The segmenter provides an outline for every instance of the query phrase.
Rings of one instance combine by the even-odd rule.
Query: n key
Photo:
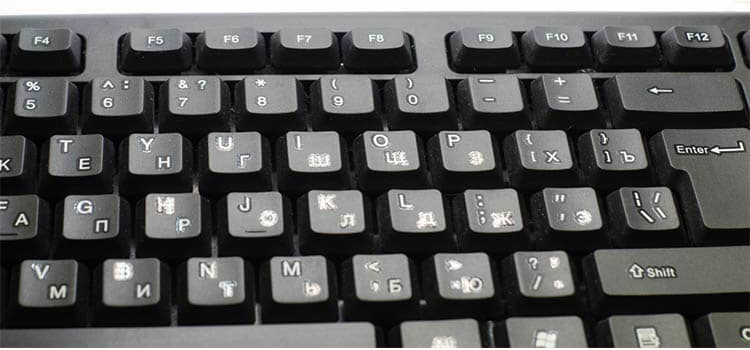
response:
[[[179,134],[170,133],[166,134],[132,134],[120,144],[119,170],[120,192],[129,195],[137,195],[152,192],[189,192],[192,188],[192,173],[193,165],[192,145],[190,141]]]
[[[113,189],[114,159],[114,147],[111,141],[100,135],[78,135],[74,136],[54,135],[42,148],[41,166],[40,173],[40,191],[54,197],[58,197],[68,194],[112,193]]]
[[[0,256],[3,262],[10,261],[16,261],[23,258],[34,257],[45,257],[49,256],[51,214],[48,202],[35,195],[20,195],[18,196],[0,196]]]
[[[8,101],[14,101],[14,105],[5,118],[4,130],[11,134],[16,133],[37,139],[41,139],[56,134],[74,133],[76,124],[74,118],[78,113],[78,88],[66,79],[52,78],[36,78],[32,79],[22,79],[17,82],[14,89],[10,92]]]

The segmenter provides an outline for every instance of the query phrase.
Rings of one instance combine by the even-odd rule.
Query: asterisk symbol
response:
[[[263,79],[256,79],[255,81],[255,85],[258,87],[265,87],[267,83],[267,81]]]

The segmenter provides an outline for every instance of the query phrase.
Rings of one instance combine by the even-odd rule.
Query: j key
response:
[[[128,257],[130,252],[130,236],[131,210],[128,202],[115,194],[109,195],[73,195],[65,197],[64,201],[58,203],[56,210],[56,218],[57,241],[56,256],[65,257],[74,257],[84,260],[119,257],[124,258]]]
[[[53,29],[41,28],[23,28],[13,39],[9,63],[12,70],[28,74],[52,75],[57,74],[68,74],[80,71],[82,67],[82,45],[80,37],[68,28],[57,28]]]
[[[390,331],[389,336],[389,342],[391,345],[405,348],[451,348],[456,348],[460,347],[471,348],[478,348],[488,344],[483,344],[480,332],[480,327],[477,321],[472,319],[459,319],[455,320],[423,321],[412,321],[404,322]]]
[[[574,165],[572,154],[565,132],[557,130],[545,131],[519,130],[506,137],[503,145],[510,182],[513,187],[527,190],[539,188],[540,184],[562,186],[569,186],[578,183],[578,172]]]
[[[260,279],[260,287],[261,315],[263,323],[297,322],[336,321],[338,317],[336,278],[335,267],[322,256],[289,257],[272,257],[268,263],[263,264]]]
[[[234,190],[241,191],[271,190],[271,156],[270,145],[267,139],[257,132],[239,132],[237,133],[210,133],[200,142],[198,150],[198,171],[200,191],[205,194],[216,195],[230,192]]]
[[[36,162],[37,158],[37,150],[35,144],[19,134],[18,136],[0,136],[0,193],[5,194],[11,194],[34,193],[36,189],[37,166]]]
[[[580,68],[587,67],[592,65],[592,59],[588,44],[585,35],[581,29],[576,27],[560,27],[538,26],[523,34],[522,39],[522,45],[526,60],[529,65],[532,69],[544,71],[554,70],[565,71],[571,71]]]
[[[386,255],[355,255],[342,264],[342,286],[341,291],[344,302],[344,315],[347,321],[370,321],[387,324],[412,319],[417,319],[419,315],[419,303],[420,295],[414,263],[404,254],[388,254]]]
[[[88,307],[89,277],[88,269],[84,265],[72,260],[24,260],[15,270],[11,280],[9,314],[9,324],[18,327],[66,327],[85,326],[87,322]]]
[[[455,32],[449,38],[449,49],[452,66],[456,71],[468,73],[475,72],[502,72],[507,69],[512,69],[520,66],[520,56],[518,47],[515,37],[509,29],[502,27],[468,27]]]
[[[649,163],[641,134],[637,129],[594,129],[585,133],[578,138],[579,161],[587,183],[598,188],[613,189],[622,185],[645,185],[650,183],[651,175],[648,168]]]
[[[645,247],[649,246],[662,247],[684,244],[685,240],[684,230],[681,225],[679,217],[672,193],[668,187],[624,187],[608,195],[607,202],[610,224],[608,234],[613,245],[620,247]]]
[[[282,190],[298,193],[313,189],[344,189],[349,187],[351,182],[348,170],[348,152],[344,143],[337,132],[290,132],[278,139],[276,146],[277,163],[276,163],[279,186]]]
[[[263,36],[253,28],[208,28],[196,38],[196,59],[198,68],[204,71],[226,73],[245,73],[262,68],[266,65],[266,57],[265,40]]]
[[[457,107],[464,129],[486,129],[491,131],[506,132],[512,130],[529,128],[528,110],[524,102],[524,95],[521,84],[517,77],[508,75],[485,77],[469,77],[459,83],[457,89]]]
[[[164,132],[175,131],[193,137],[204,135],[206,130],[217,131],[228,131],[228,117],[227,112],[230,106],[229,89],[226,83],[222,81],[217,77],[191,77],[189,78],[170,78],[167,84],[163,84],[160,92],[161,96],[160,131]]]
[[[336,69],[340,66],[339,46],[338,39],[330,30],[321,28],[312,28],[296,29],[285,28],[274,33],[270,40],[270,57],[272,65],[280,70],[301,72],[312,71],[327,71]]]
[[[299,199],[297,205],[298,231],[301,254],[326,254],[343,256],[355,253],[366,253],[371,251],[373,247],[373,224],[371,216],[372,210],[369,201],[358,191],[353,190],[349,191],[311,191]]]
[[[536,110],[534,114],[536,123],[542,129],[565,129],[582,130],[594,127],[604,127],[604,119],[601,114],[600,107],[591,77],[586,74],[551,75],[545,74],[531,83],[531,97]]]
[[[139,74],[175,74],[189,69],[192,64],[192,43],[188,35],[177,29],[150,29],[138,28],[132,30],[121,39],[119,68],[127,72]]]
[[[106,326],[119,326],[134,325],[143,326],[170,325],[171,282],[169,266],[154,258],[142,259],[105,260],[94,272],[93,300],[94,308],[94,324]]]
[[[386,132],[368,131],[357,137],[354,141],[354,159],[359,187],[366,191],[380,193],[387,189],[395,187],[406,188],[420,188],[428,185],[427,168],[421,139],[412,131],[390,131]]]
[[[383,72],[390,72],[394,73],[411,68],[413,63],[411,38],[402,30],[390,28],[356,28],[343,36],[341,45],[344,67],[352,71]]]
[[[256,193],[230,193],[219,201],[216,208],[216,219],[218,242],[218,251],[221,256],[230,256],[237,255],[252,258],[267,257],[277,255],[288,255],[293,253],[292,237],[293,231],[291,206],[287,199],[277,192],[260,192]]]
[[[588,347],[587,339],[582,320],[576,316],[560,316],[556,317],[512,317],[494,326],[494,338],[497,346],[516,348],[584,348]]]
[[[705,347],[727,348],[734,347],[740,348],[750,346],[750,313],[744,312],[727,312],[725,313],[710,313],[698,319],[694,324],[694,336],[698,346]]]
[[[407,129],[414,130],[420,133],[431,133],[447,129],[456,129],[457,121],[454,114],[453,102],[451,97],[450,86],[444,78],[439,76],[402,76],[385,83],[386,116],[388,124],[391,129]]]
[[[687,348],[692,347],[685,319],[680,314],[659,314],[652,315],[612,316],[598,323],[596,328],[597,338],[597,345],[601,347],[630,348]]]
[[[253,323],[255,319],[255,298],[254,273],[251,265],[246,263],[240,257],[228,257],[226,258],[192,258],[180,266],[180,273],[178,280],[177,300],[179,305],[178,320],[179,324],[226,324]]]
[[[458,242],[462,251],[484,251],[496,253],[513,251],[528,246],[528,236],[526,232],[518,194],[514,189],[489,189],[485,190],[467,190],[455,196],[453,201],[454,219],[456,223]]]
[[[656,67],[660,65],[660,54],[656,39],[651,27],[647,26],[605,26],[592,36],[592,47],[598,66],[605,70],[644,70],[650,68]]]
[[[501,298],[494,269],[487,254],[482,253],[444,254],[440,253],[423,262],[422,267],[423,287],[422,291],[427,304],[426,314],[431,318],[455,318],[460,317],[495,318],[502,314]]]
[[[192,145],[189,140],[176,133],[168,134],[132,134],[120,144],[119,172],[121,193],[136,195],[152,192],[189,192],[192,188]]]
[[[25,136],[40,139],[56,134],[75,133],[75,117],[78,113],[78,88],[66,79],[52,78],[34,78],[17,80],[16,87],[9,92],[8,101],[14,101],[14,105],[5,118],[4,128],[6,134],[21,133]]]
[[[535,194],[531,198],[532,213],[534,214],[534,221],[538,226],[533,238],[539,247],[563,248],[573,251],[582,251],[606,245],[603,220],[599,207],[599,201],[596,193],[592,188],[586,187],[579,188],[547,188]]]
[[[150,194],[136,204],[136,252],[139,257],[151,257],[155,256],[170,260],[178,260],[186,257],[197,256],[210,256],[210,234],[211,230],[210,203],[195,193],[180,193],[176,194]]]
[[[746,275],[745,267],[750,263],[750,247],[746,246],[730,247],[635,249],[598,250],[584,259],[584,270],[589,288],[591,304],[595,311],[601,314],[608,314],[646,312],[673,312],[684,311],[692,313],[719,311],[746,310],[748,306],[747,301],[750,296],[750,280],[736,277]]]
[[[700,128],[744,125],[747,120],[744,113],[744,106],[735,81],[732,77],[719,75],[696,75],[672,73],[659,73],[618,75],[606,81],[602,87],[607,99],[614,127],[632,127],[654,129],[666,127],[686,128],[693,127]]]
[[[149,132],[153,131],[154,99],[154,93],[152,85],[140,78],[130,77],[126,79],[108,78],[94,78],[85,90],[84,109],[81,120],[82,129],[84,133],[102,133],[109,137],[114,136],[119,140],[132,133],[141,132]]]
[[[454,193],[467,188],[488,187],[496,187],[502,183],[501,165],[495,154],[499,154],[493,138],[489,132],[485,130],[459,131],[453,132],[443,131],[432,137],[428,142],[430,169],[434,185],[447,192]]]
[[[512,315],[540,315],[551,314],[550,310],[559,313],[576,313],[579,301],[568,256],[564,251],[547,251],[545,252],[517,252],[503,260],[502,265],[503,287],[508,305],[508,313]]]
[[[661,35],[661,40],[662,46],[667,63],[674,68],[688,70],[703,69],[712,70],[718,68],[730,68],[733,64],[732,57],[720,27],[716,26],[674,26]]]
[[[365,130],[375,130],[382,129],[382,123],[376,114],[379,108],[377,101],[374,97],[376,86],[370,78],[363,76],[330,76],[319,79],[312,84],[311,91],[311,99],[313,107],[313,128],[323,130],[334,130],[348,134],[358,133]]]
[[[69,194],[111,193],[113,189],[114,161],[114,146],[112,142],[101,135],[56,135],[43,145],[40,166],[40,191],[54,197],[59,197]]]
[[[750,217],[745,209],[750,207],[750,192],[746,191],[750,178],[750,169],[746,165],[750,163],[750,154],[747,149],[750,144],[750,129],[716,129],[714,130],[665,130],[652,137],[651,146],[654,162],[661,183],[677,189],[683,211],[683,218],[692,242],[699,244],[730,243],[747,243],[750,239],[747,233],[750,228]]]
[[[267,134],[278,135],[290,130],[305,130],[305,104],[303,100],[303,89],[301,83],[293,77],[279,76],[258,76],[245,78],[241,84],[237,84],[235,90],[235,111],[238,113],[234,120],[238,130],[257,131]]]
[[[378,224],[383,250],[387,252],[402,252],[425,255],[439,251],[448,251],[453,250],[454,244],[451,230],[450,217],[446,216],[444,207],[442,194],[436,190],[391,190],[377,199],[377,210]]]
[[[21,195],[17,196],[0,196],[0,256],[3,262],[10,261],[16,261],[23,258],[34,257],[45,258],[49,256],[50,226],[51,216],[49,203],[35,195]]]

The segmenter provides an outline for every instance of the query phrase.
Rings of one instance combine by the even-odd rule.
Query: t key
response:
[[[40,191],[51,196],[58,197],[68,194],[112,193],[113,189],[114,159],[114,147],[111,141],[98,134],[96,135],[54,135],[42,148],[40,176]]]
[[[75,133],[75,117],[78,113],[78,88],[67,80],[58,78],[34,78],[32,79],[21,79],[17,81],[15,88],[11,90],[8,101],[14,101],[14,107],[5,118],[4,128],[8,134],[16,133],[35,138],[42,139],[56,133],[60,134]]]
[[[193,166],[192,145],[190,141],[179,134],[173,133],[169,134],[132,134],[120,144],[119,174],[120,178],[120,192],[127,194],[145,194],[151,192],[189,192],[192,188],[192,170]]]
[[[160,127],[160,132],[178,131],[191,137],[196,137],[204,135],[206,131],[228,131],[227,114],[230,102],[227,84],[216,77],[187,77],[185,78],[171,78],[167,84],[163,84],[161,88]]]

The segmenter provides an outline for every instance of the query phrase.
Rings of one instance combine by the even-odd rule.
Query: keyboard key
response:
[[[577,170],[574,166],[574,162],[566,134],[560,130],[543,131],[519,130],[506,137],[503,145],[506,163],[511,186],[525,190],[530,190],[544,185],[549,186],[569,186],[577,184],[579,176]]]
[[[584,251],[607,245],[602,216],[600,212],[598,196],[592,188],[586,187],[578,188],[547,188],[531,196],[531,204],[534,221],[537,225],[537,231],[533,233],[532,238],[538,247],[561,248],[571,251]]]
[[[196,61],[199,69],[210,72],[231,73],[244,73],[263,68],[266,64],[265,38],[253,28],[208,28],[196,38]]]
[[[534,70],[547,71],[570,71],[585,67],[592,66],[592,59],[588,44],[585,35],[581,29],[576,27],[562,27],[538,26],[523,34],[522,39],[522,44],[525,58],[529,66]]]
[[[425,255],[436,252],[453,250],[454,245],[451,230],[450,217],[446,216],[444,207],[442,194],[438,190],[429,189],[427,190],[390,190],[378,198],[377,205],[378,226],[383,250],[387,252]]]
[[[476,72],[502,72],[508,69],[519,68],[521,60],[517,43],[513,33],[505,27],[467,27],[451,34],[449,40],[449,51],[450,59],[453,69],[459,72],[469,73]]]
[[[51,212],[48,202],[35,195],[20,195],[16,196],[0,196],[0,256],[3,262],[16,261],[29,257],[40,258],[45,258],[49,256]]]
[[[271,156],[270,145],[267,139],[257,132],[240,132],[238,133],[211,133],[200,141],[198,148],[198,171],[200,192],[204,194],[217,195],[234,191],[258,191],[271,189]]]
[[[94,78],[86,88],[85,93],[84,112],[81,117],[81,125],[84,133],[101,133],[118,140],[119,140],[134,132],[153,132],[153,109],[154,93],[152,85],[140,78],[130,77],[126,79],[108,78]]]
[[[34,143],[23,136],[18,135],[16,136],[0,136],[0,193],[5,194],[15,194],[32,193],[36,192],[37,176],[37,149]]]
[[[750,239],[747,233],[750,228],[750,220],[746,208],[750,207],[750,192],[745,190],[750,182],[750,168],[744,165],[750,163],[750,155],[747,150],[750,140],[750,129],[716,129],[714,130],[665,130],[652,137],[651,146],[654,163],[661,183],[677,190],[685,222],[691,241],[696,244],[747,243]]]
[[[471,348],[478,348],[488,344],[483,344],[480,332],[480,327],[476,320],[470,319],[458,319],[456,320],[422,321],[412,321],[404,322],[390,331],[389,336],[389,344],[393,346],[407,348],[456,348],[460,347]]]
[[[690,70],[697,70],[704,69],[709,70],[730,68],[733,64],[732,56],[726,44],[724,36],[720,27],[707,25],[705,26],[674,26],[661,35],[661,43],[667,63],[675,69]]]
[[[420,294],[416,270],[414,264],[405,254],[387,254],[385,255],[356,255],[342,263],[342,297],[344,301],[344,317],[349,321],[361,320],[388,324],[418,318]]]
[[[0,69],[2,69],[5,65],[8,50],[7,46],[7,42],[5,38],[1,34],[0,37]]]
[[[121,326],[134,325],[143,326],[170,325],[171,281],[169,267],[157,259],[149,258],[147,259],[113,260],[106,260],[95,270],[93,291],[94,303],[94,323],[103,326]]]
[[[705,347],[727,348],[736,347],[738,348],[750,346],[750,313],[744,312],[727,312],[725,313],[710,313],[698,319],[694,324],[694,330],[693,334],[698,346]]]
[[[340,65],[339,46],[338,39],[330,30],[321,28],[284,28],[274,33],[270,40],[270,59],[274,67],[283,71],[298,72],[328,71],[337,69]]]
[[[744,52],[745,58],[747,62],[750,62],[750,31],[748,31],[743,34],[741,41],[742,39],[742,44],[744,48]]]
[[[89,279],[88,269],[83,265],[73,260],[25,260],[15,269],[10,290],[9,323],[16,327],[66,327],[85,326],[87,322]]]
[[[736,278],[745,274],[744,266],[750,265],[750,246],[740,247],[718,247],[598,250],[584,259],[583,265],[593,310],[599,314],[675,312],[684,311],[692,314],[705,312],[743,310],[747,308],[747,301],[750,296],[750,284],[746,279]]]
[[[485,190],[467,190],[455,196],[453,202],[455,226],[457,230],[458,243],[462,251],[483,251],[497,253],[513,251],[528,246],[528,237],[524,223],[518,193],[513,189],[489,189]]]
[[[136,252],[138,257],[158,257],[168,260],[177,260],[197,256],[210,256],[210,234],[211,230],[210,205],[208,201],[195,193],[180,193],[176,194],[150,194],[136,204]]]
[[[322,256],[314,256],[292,257],[274,257],[262,266],[260,281],[261,318],[264,323],[295,322],[336,321],[338,316],[336,278],[335,267]]]
[[[588,347],[587,339],[582,319],[576,316],[559,316],[557,317],[512,317],[494,326],[494,337],[496,346],[516,348],[584,348]]]
[[[217,77],[191,77],[189,78],[170,78],[167,84],[162,84],[160,92],[160,114],[159,123],[161,132],[179,132],[189,137],[197,138],[205,134],[206,130],[215,131],[229,131],[227,112],[230,104],[229,89],[226,83],[222,81]]]
[[[645,185],[651,183],[651,174],[648,168],[649,163],[641,134],[637,129],[594,129],[585,133],[578,138],[579,161],[587,183],[598,188],[613,189],[623,185]]]
[[[353,190],[349,191],[311,191],[297,201],[298,230],[300,250],[301,254],[323,254],[337,256],[346,256],[356,253],[366,253],[371,251],[373,247],[373,223],[370,214],[372,210],[369,201],[358,191]]]
[[[294,231],[292,223],[292,213],[291,206],[287,199],[277,192],[260,192],[256,193],[230,193],[219,201],[216,207],[216,219],[218,242],[218,251],[221,256],[233,256],[237,255],[252,258],[268,257],[276,255],[289,255],[293,253],[292,236]]]
[[[105,258],[127,258],[130,252],[131,220],[130,206],[127,201],[114,194],[108,195],[74,195],[66,196],[63,202],[57,204],[56,217],[61,218],[56,221],[57,241],[56,256],[76,258],[82,260],[89,260]]]
[[[101,135],[55,135],[42,146],[40,177],[40,192],[53,197],[61,197],[68,193],[77,194],[112,193],[113,189],[114,161],[114,146],[112,142]]]
[[[685,320],[680,314],[660,314],[652,315],[613,316],[599,322],[596,327],[597,337],[597,345],[601,347],[632,348],[690,348],[691,344]]]
[[[607,202],[610,224],[608,234],[613,245],[620,247],[660,247],[680,245],[685,243],[686,238],[679,217],[672,193],[668,187],[624,187],[608,195]]]
[[[650,26],[605,26],[592,36],[592,47],[598,66],[605,70],[643,70],[660,66],[660,53],[654,33]]]
[[[181,265],[178,281],[177,297],[179,306],[178,319],[179,324],[226,324],[253,323],[255,318],[255,293],[253,269],[240,258],[235,257],[225,258],[191,258],[185,263]]]
[[[238,130],[249,131],[258,131],[264,134],[280,135],[289,130],[305,130],[305,119],[306,105],[303,100],[303,89],[301,83],[293,77],[279,76],[259,76],[245,78],[241,84],[237,84],[235,88],[235,123]]]
[[[498,152],[492,135],[487,130],[478,130],[476,131],[443,131],[432,137],[428,142],[430,165],[430,170],[433,182],[438,188],[450,193],[455,193],[467,188],[498,187],[502,182],[502,177],[500,159],[495,157]]]
[[[290,132],[278,139],[276,146],[276,153],[277,159],[276,163],[279,188],[283,191],[299,193],[313,189],[347,189],[351,184],[351,179],[348,170],[348,152],[344,143],[337,132],[331,131],[327,132]]]
[[[512,315],[546,315],[556,313],[576,313],[579,306],[584,305],[577,294],[572,272],[572,268],[567,255],[564,251],[547,251],[545,252],[516,252],[502,261],[503,288],[505,292],[505,299],[508,304],[508,313]]]
[[[374,96],[374,92],[377,88],[375,84],[370,78],[363,76],[345,76],[341,75],[321,78],[313,83],[311,87],[311,97],[313,113],[313,128],[323,130],[334,130],[346,134],[357,134],[365,130],[377,130],[382,129],[382,123],[377,114],[379,107]]]
[[[168,133],[166,134],[132,134],[121,143],[119,152],[120,158],[119,170],[120,192],[129,195],[142,195],[152,192],[188,192],[192,190],[192,170],[193,166],[192,145],[189,140],[176,133]]]
[[[30,75],[41,75],[70,74],[78,72],[82,69],[82,47],[81,38],[68,28],[24,28],[13,39],[9,63],[11,70]]]
[[[377,193],[381,193],[393,187],[406,188],[417,188],[426,187],[429,183],[426,161],[421,140],[413,131],[407,130],[403,131],[366,131],[354,140],[353,158],[359,186],[362,190]]]
[[[352,71],[369,72],[398,72],[412,68],[413,64],[411,37],[401,30],[390,28],[357,28],[343,35],[341,46],[344,67]]]
[[[455,117],[450,86],[442,76],[411,76],[399,77],[387,82],[385,86],[384,97],[386,109],[385,113],[387,122],[390,129],[397,130],[407,129],[416,131],[418,133],[432,133],[447,129],[456,129],[457,121]]]
[[[136,28],[125,34],[121,39],[119,68],[125,72],[139,74],[176,74],[189,69],[192,64],[192,43],[188,35],[176,28],[164,29],[156,29]]]
[[[14,101],[14,105],[6,117],[4,127],[6,135],[16,133],[35,139],[40,140],[55,134],[75,133],[75,117],[78,113],[78,88],[67,80],[58,78],[34,78],[18,80],[9,95],[8,101]]]
[[[457,107],[464,129],[485,129],[498,132],[506,132],[518,129],[530,128],[528,116],[528,108],[525,106],[523,88],[517,77],[508,75],[498,75],[486,77],[468,77],[459,83],[457,89]]]
[[[591,77],[585,74],[577,74],[555,75],[545,74],[531,83],[531,99],[536,110],[534,114],[536,125],[544,129],[570,129],[578,131],[595,127],[604,127],[605,120],[602,116],[596,92]]]

